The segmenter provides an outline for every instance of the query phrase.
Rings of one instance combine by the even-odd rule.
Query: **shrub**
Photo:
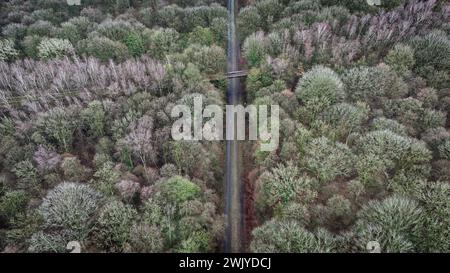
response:
[[[445,159],[450,161],[450,140],[448,140],[439,145],[438,148],[439,154],[441,158]]]
[[[85,39],[79,42],[77,46],[78,53],[95,57],[105,62],[111,60],[119,61],[123,61],[129,57],[128,49],[122,42],[114,41],[108,38],[95,36],[95,37]]]
[[[167,27],[175,29],[178,31],[182,31],[185,27],[183,24],[184,18],[183,9],[179,7],[176,5],[167,5],[157,11],[157,13],[155,17],[156,19],[156,24],[162,27]]]
[[[420,127],[422,131],[425,131],[429,129],[442,127],[445,126],[446,120],[446,113],[442,112],[443,111],[438,111],[431,109],[426,109],[421,113],[420,120]]]
[[[297,203],[293,202],[290,202],[280,210],[278,217],[283,220],[290,220],[295,221],[299,223],[304,226],[308,226],[308,225],[310,221],[310,214],[308,210],[308,207],[302,204]]]
[[[334,240],[330,234],[323,230],[319,230],[316,234],[311,233],[294,221],[282,221],[272,220],[253,230],[252,235],[253,239],[250,245],[251,252],[262,253],[306,253],[329,252],[335,251],[335,244]]]
[[[103,105],[100,101],[93,101],[89,103],[88,107],[81,112],[81,117],[85,125],[88,130],[90,136],[95,137],[102,137],[104,134],[105,128],[104,130],[105,124],[105,115],[106,115],[104,110]]]
[[[24,24],[15,23],[11,23],[4,27],[2,31],[2,34],[8,39],[15,41],[21,40],[26,34],[26,26],[22,25]]]
[[[356,199],[357,199],[365,192],[365,188],[363,184],[358,180],[352,180],[347,183],[347,190],[351,197],[351,198]]]
[[[52,37],[53,35],[56,31],[56,29],[51,22],[46,21],[42,20],[38,20],[27,28],[27,35],[35,35],[43,37]]]
[[[316,66],[304,74],[302,78],[300,79],[295,91],[296,94],[299,99],[308,106],[312,107],[318,111],[322,110],[330,105],[343,100],[345,96],[343,83],[335,72],[329,68],[321,66]]]
[[[145,49],[144,48],[144,42],[141,36],[135,32],[131,32],[129,35],[124,38],[123,43],[126,45],[131,56],[136,57],[138,57],[144,54]]]
[[[326,204],[327,206],[328,211],[330,215],[333,219],[347,217],[351,214],[351,202],[343,196],[338,194],[334,194],[330,199],[328,199]]]
[[[161,232],[158,227],[142,223],[133,225],[131,230],[130,243],[131,247],[134,252],[145,253],[155,253],[162,252],[163,248],[163,241]]]
[[[108,250],[119,251],[124,251],[130,239],[130,235],[132,226],[137,214],[136,210],[131,205],[126,205],[119,201],[110,201],[101,211],[98,219],[98,223],[96,231],[98,238],[98,242],[100,246]]]
[[[261,177],[260,194],[259,198],[262,203],[270,208],[275,208],[278,206],[282,207],[291,202],[297,202],[301,204],[309,204],[314,200],[317,194],[314,190],[315,181],[306,176],[301,174],[298,168],[289,162],[285,166],[280,164],[268,172],[263,173]]]
[[[262,64],[263,60],[266,56],[267,52],[265,37],[263,32],[257,32],[247,37],[244,42],[243,47],[243,54],[248,62],[250,67],[257,67]]]
[[[395,120],[382,117],[378,117],[373,120],[372,123],[371,127],[375,130],[388,130],[393,132],[399,135],[405,136],[407,135],[407,131],[404,125],[403,125],[399,123]]]
[[[239,12],[239,14],[237,20],[237,26],[239,30],[241,40],[243,40],[251,34],[257,32],[263,25],[263,19],[259,13],[256,7],[252,5],[248,5],[250,6],[243,7]]]
[[[227,19],[225,18],[214,18],[210,24],[210,28],[214,36],[214,39],[219,46],[225,47],[226,42],[227,38]]]
[[[407,91],[407,85],[394,73],[390,67],[384,64],[381,64],[376,67],[359,67],[348,70],[343,75],[342,79],[346,87],[347,93],[349,97],[352,101],[363,101],[378,106],[381,97],[399,98],[405,95]]]
[[[63,172],[65,178],[69,181],[83,181],[86,177],[89,171],[88,169],[81,164],[80,160],[76,157],[72,156],[73,157],[68,157],[64,158],[61,164],[61,169]]]
[[[355,106],[347,103],[339,103],[332,106],[324,112],[322,119],[333,128],[334,134],[337,139],[343,139],[352,133],[360,131],[361,126],[368,120],[369,109],[364,103],[360,103]]]
[[[77,126],[75,114],[71,109],[67,109],[56,107],[40,115],[37,122],[37,127],[39,131],[43,133],[44,137],[50,142],[54,142],[63,151],[70,151],[72,144],[73,138],[73,134]]]
[[[180,176],[175,176],[170,178],[165,181],[160,185],[160,189],[168,201],[176,204],[180,204],[186,201],[195,199],[199,196],[201,191],[199,186],[193,183],[187,179]]]
[[[103,21],[105,18],[105,16],[100,9],[91,7],[86,7],[88,8],[83,8],[80,13],[80,14],[82,17],[86,17],[91,21],[99,23]]]
[[[185,50],[183,54],[187,57],[187,63],[191,62],[196,65],[201,72],[207,75],[213,75],[224,72],[226,68],[226,57],[224,49],[218,46],[214,45],[209,47],[196,45],[195,44],[190,46]]]
[[[401,136],[387,130],[380,131],[374,131],[370,132],[361,138],[358,142],[358,150],[361,155],[373,155],[383,160],[389,164],[397,164],[400,166],[408,166],[412,164],[417,164],[427,162],[431,157],[431,153],[426,147],[425,143],[410,138],[405,136]]]
[[[64,56],[72,55],[74,53],[74,49],[72,45],[69,40],[64,39],[50,38],[44,38],[40,43],[37,48],[38,52],[38,57],[42,59],[47,59],[60,58]]]
[[[406,76],[410,70],[414,67],[415,62],[413,49],[409,45],[397,44],[394,48],[389,51],[385,59],[386,64],[388,64],[395,71],[401,76]]]
[[[439,99],[437,92],[434,88],[423,88],[425,89],[421,89],[417,95],[417,99],[422,102],[423,107],[428,108],[434,108],[437,106]]]
[[[406,126],[409,133],[414,134],[418,132],[417,127],[419,127],[420,121],[420,116],[424,110],[420,101],[411,97],[405,99],[389,100],[385,102],[383,107],[385,115],[390,118],[394,118],[402,124]]]
[[[0,61],[10,61],[16,58],[19,54],[19,53],[14,47],[14,42],[11,40],[6,39],[4,40],[0,40]]]
[[[21,214],[24,214],[29,200],[29,198],[26,192],[22,190],[17,190],[15,191],[11,191],[7,192],[2,196],[0,198],[0,216],[4,217],[8,221],[12,221]]]
[[[265,23],[264,26],[267,29],[272,23],[277,21],[279,18],[283,9],[282,3],[281,5],[278,0],[260,0],[255,3],[255,6],[263,21]]]
[[[358,246],[362,249],[364,249],[368,241],[377,241],[380,243],[382,252],[408,252],[414,250],[414,243],[424,216],[423,211],[417,202],[407,198],[398,196],[393,196],[381,201],[373,201],[363,207],[358,214],[359,219],[356,225],[356,233],[360,240]]]
[[[349,176],[354,169],[355,157],[351,151],[346,145],[339,143],[334,144],[325,137],[313,139],[306,147],[304,159],[306,167],[310,171],[322,182],[328,182],[339,176]]]
[[[143,34],[144,43],[146,48],[146,52],[151,56],[158,59],[163,59],[165,55],[177,52],[179,48],[179,34],[176,30],[169,28],[160,28],[162,29],[150,30],[145,30]]]
[[[97,192],[86,185],[80,184],[63,182],[50,191],[44,199],[40,207],[40,211],[43,217],[45,227],[54,228],[62,228],[70,231],[78,237],[81,240],[85,238],[91,229],[91,217],[96,210],[100,200],[100,196]]]
[[[29,190],[33,190],[37,189],[38,185],[38,174],[36,169],[33,165],[30,160],[26,160],[18,163],[13,170],[14,174],[15,174],[18,180],[18,187],[21,189]]]
[[[93,184],[95,185],[96,189],[104,195],[107,196],[113,196],[115,193],[115,186],[118,181],[119,181],[120,175],[114,168],[114,166],[112,162],[106,162],[93,174],[94,178]]]
[[[76,17],[72,18],[68,21],[61,24],[61,27],[58,32],[58,37],[64,39],[66,39],[73,43],[75,43],[81,40],[86,38],[88,33],[92,30],[93,24],[88,18],[84,17]]]
[[[428,252],[444,252],[448,251],[448,243],[450,240],[450,205],[448,201],[450,197],[450,188],[447,182],[431,182],[422,185],[422,188],[419,192],[417,197],[423,205],[424,215],[425,218],[423,223],[421,236],[419,238],[419,251]]]
[[[209,46],[213,44],[215,40],[213,34],[209,28],[205,28],[200,26],[198,26],[193,29],[193,31],[189,33],[189,35],[188,39],[189,43],[194,44],[194,43],[202,45]]]
[[[38,47],[40,44],[42,40],[42,37],[35,35],[31,35],[33,36],[26,36],[22,42],[22,45],[24,49],[24,51],[27,56],[31,58],[38,58],[39,56],[39,52]]]
[[[46,233],[42,231],[33,234],[29,241],[29,246],[28,250],[33,253],[64,253],[68,251],[66,249],[67,243],[71,241],[71,235],[66,232],[50,233]]]
[[[130,22],[122,20],[115,20],[107,19],[97,26],[95,30],[101,36],[108,38],[115,41],[123,41],[131,33],[135,31],[138,32],[142,31],[146,28],[139,23],[134,24]]]
[[[420,37],[415,37],[411,42],[411,44],[414,49],[414,54],[416,62],[418,67],[424,67],[429,65],[434,67],[438,69],[450,69],[450,41],[447,36],[442,32],[438,31],[434,31],[424,36]]]

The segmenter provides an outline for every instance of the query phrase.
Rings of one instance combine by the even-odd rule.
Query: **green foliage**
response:
[[[143,36],[146,52],[151,56],[158,59],[163,59],[166,55],[177,52],[179,48],[179,34],[176,30],[169,28],[163,28],[159,29],[146,30],[143,32]]]
[[[42,40],[42,37],[35,35],[31,35],[33,36],[26,36],[22,42],[22,45],[24,49],[24,51],[27,56],[31,58],[38,58],[39,56],[39,52],[38,47],[40,44]]]
[[[325,137],[321,137],[312,140],[306,147],[304,159],[304,163],[308,170],[312,172],[321,182],[329,182],[340,176],[347,176],[351,174],[354,169],[355,160],[355,156],[349,148],[345,144],[339,143],[333,143]]]
[[[61,169],[67,181],[84,181],[87,175],[88,171],[88,169],[81,164],[80,160],[76,157],[68,157],[64,158],[61,164]]]
[[[247,76],[246,83],[246,88],[248,95],[248,97],[250,101],[254,101],[255,98],[257,98],[257,93],[264,87],[270,86],[272,84],[272,80],[271,76],[267,70],[258,68],[251,68]]]
[[[416,62],[418,67],[422,67],[430,65],[438,69],[450,69],[450,41],[448,37],[443,32],[439,31],[434,31],[422,37],[417,37],[412,40],[411,44],[414,50],[414,54]]]
[[[56,29],[51,22],[42,20],[39,20],[34,23],[29,26],[28,26],[26,34],[29,35],[35,35],[43,37],[52,37],[56,30]]]
[[[373,130],[388,130],[400,135],[404,136],[407,135],[407,131],[404,125],[403,125],[399,123],[395,120],[382,117],[377,117],[379,118],[375,118],[372,122],[372,126]]]
[[[40,43],[37,48],[38,52],[38,57],[45,60],[49,59],[60,58],[64,56],[69,56],[73,54],[74,53],[74,49],[72,45],[69,40],[53,38],[44,38]]]
[[[105,62],[111,60],[120,61],[124,61],[129,55],[128,49],[122,42],[114,41],[106,37],[100,37],[96,36],[94,37],[85,39],[80,41],[77,45],[77,50],[81,55],[85,54],[86,55],[95,57]]]
[[[2,29],[2,34],[8,39],[15,41],[21,40],[26,34],[27,30],[27,27],[22,24],[16,23],[13,23],[9,24]]]
[[[138,23],[123,20],[119,19],[115,20],[107,19],[98,25],[95,30],[99,35],[99,36],[103,36],[112,40],[117,41],[123,41],[130,33],[135,32],[139,32],[143,31],[145,27]]]
[[[450,161],[450,140],[447,140],[440,145],[438,147],[439,154],[441,158],[445,159]]]
[[[188,47],[183,53],[186,58],[186,63],[192,63],[196,65],[201,72],[207,75],[213,75],[225,72],[226,66],[226,57],[224,49],[218,46],[214,45],[210,47],[204,46],[200,46],[195,44]]]
[[[352,180],[347,183],[347,190],[350,195],[351,198],[353,199],[357,199],[365,192],[365,188],[363,184],[358,180]]]
[[[331,252],[335,250],[335,240],[332,235],[324,230],[318,230],[316,234],[310,232],[294,221],[282,221],[272,220],[253,230],[253,239],[250,245],[251,252],[264,253],[314,253]]]
[[[263,21],[263,27],[266,29],[274,22],[278,20],[280,16],[283,9],[283,7],[281,3],[277,0],[260,0],[255,3],[255,6],[257,10]]]
[[[160,185],[161,191],[166,197],[168,201],[176,204],[180,204],[186,201],[194,199],[199,196],[200,192],[200,187],[187,179],[180,176],[175,176],[168,179]]]
[[[262,32],[257,32],[247,37],[244,42],[243,47],[243,54],[248,62],[250,67],[257,67],[262,64],[263,60],[266,56],[267,53],[265,44],[264,35]]]
[[[96,210],[100,200],[100,196],[97,192],[86,185],[74,183],[63,182],[50,191],[44,199],[39,209],[42,214],[44,222],[44,226],[49,228],[64,229],[69,231],[76,236],[79,240],[83,240],[91,230],[91,218]]]
[[[65,253],[67,244],[70,240],[70,236],[67,232],[55,233],[46,233],[42,231],[36,232],[38,233],[33,234],[29,241],[29,246],[28,250],[33,253]]]
[[[327,206],[328,211],[331,217],[334,219],[342,217],[347,217],[350,215],[351,211],[351,202],[343,196],[338,194],[335,195],[334,195],[329,199],[328,199],[326,204]]]
[[[13,170],[15,174],[18,179],[18,187],[21,189],[28,190],[32,191],[37,189],[38,185],[38,173],[36,169],[29,160],[25,160],[18,163]]]
[[[404,167],[409,166],[412,164],[418,164],[426,162],[431,158],[431,154],[424,143],[408,137],[399,135],[387,130],[380,131],[373,131],[368,133],[358,141],[358,150],[361,155],[366,156],[372,155],[380,159],[385,162],[385,164],[393,168],[398,167]]]
[[[105,112],[102,103],[99,101],[92,101],[81,113],[81,118],[88,131],[90,137],[102,137],[105,132]]]
[[[127,47],[131,56],[136,57],[138,57],[144,54],[145,49],[144,48],[144,42],[141,36],[135,32],[131,32],[129,35],[124,38],[123,42]]]
[[[15,43],[11,40],[5,39],[6,40],[2,40],[4,39],[0,40],[0,61],[9,61],[15,59],[19,54],[19,52],[15,49],[14,44]]]
[[[418,235],[419,229],[423,221],[424,214],[417,202],[407,198],[398,196],[393,196],[381,201],[373,201],[363,207],[358,213],[359,219],[356,225],[357,245],[361,250],[365,249],[367,242],[372,241],[376,241],[380,243],[382,252],[407,252],[414,251],[415,247],[414,244]]]
[[[413,49],[409,45],[397,44],[394,48],[389,51],[385,59],[385,62],[396,71],[399,75],[406,76],[409,72],[414,66],[415,62]]]
[[[359,132],[362,126],[368,119],[369,109],[367,105],[363,103],[359,103],[356,105],[345,103],[339,103],[332,106],[324,112],[322,119],[324,121],[332,127],[335,139],[340,140],[344,139],[352,133]]]
[[[310,109],[316,113],[335,103],[342,101],[345,97],[344,87],[342,82],[337,74],[329,68],[321,66],[315,66],[303,75],[298,84],[295,90],[297,97]]]
[[[293,202],[290,202],[279,210],[279,212],[276,216],[280,219],[285,220],[290,220],[295,221],[299,223],[304,226],[308,225],[311,219],[311,215],[310,214],[307,206],[305,205]]]
[[[450,205],[448,201],[450,197],[450,188],[447,182],[433,182],[431,183],[423,184],[421,189],[418,193],[418,198],[423,205],[424,215],[424,220],[422,228],[422,232],[418,242],[419,250],[425,252],[448,252],[448,244],[450,241]]]
[[[346,87],[347,93],[349,97],[352,101],[363,101],[372,105],[379,105],[381,97],[398,98],[404,96],[407,91],[407,87],[401,78],[399,78],[395,72],[388,66],[384,64],[381,64],[375,67],[359,67],[348,70],[343,75],[342,79]]]
[[[86,38],[87,34],[91,31],[93,27],[93,23],[89,19],[85,17],[74,17],[68,21],[61,24],[61,27],[58,32],[58,37],[60,38],[69,40],[70,42],[74,44],[79,41]]]
[[[209,28],[205,28],[200,26],[196,26],[193,31],[189,33],[188,39],[189,43],[194,44],[198,44],[207,46],[211,46],[214,42],[215,40],[214,36],[212,32]]]
[[[257,32],[263,25],[263,19],[259,13],[258,14],[258,10],[254,5],[250,5],[243,8],[239,11],[239,14],[237,20],[237,27],[238,27],[241,40],[243,40],[251,34]]]
[[[16,191],[11,191],[4,193],[6,194],[0,197],[0,216],[8,221],[12,221],[16,218],[21,214],[24,214],[29,200],[29,198],[26,192],[22,190],[18,190]]]
[[[203,232],[199,231],[201,232],[196,232],[192,234],[186,239],[181,242],[180,247],[178,247],[177,252],[182,253],[201,253],[203,250],[208,248],[209,240],[210,240],[209,235],[205,232]]]
[[[437,106],[439,98],[436,89],[429,87],[431,88],[425,88],[421,89],[417,95],[417,99],[421,101],[424,108],[434,108]]]
[[[269,172],[265,172],[261,177],[261,180],[259,200],[263,205],[273,208],[286,206],[290,202],[297,202],[303,204],[309,204],[316,198],[317,194],[314,189],[316,182],[308,177],[300,173],[299,169],[291,163],[287,163],[285,166],[280,164]]]
[[[72,109],[68,109],[64,108],[56,107],[44,113],[38,118],[37,125],[38,130],[42,133],[46,140],[57,145],[63,151],[67,152],[71,150],[73,139],[73,134],[77,127],[76,115]]]
[[[123,204],[122,202],[113,200],[107,203],[100,213],[96,227],[96,233],[98,237],[98,244],[103,248],[107,250],[118,251],[124,251],[130,240],[131,229],[137,214],[136,210],[132,206]]]
[[[114,168],[114,167],[113,163],[108,161],[108,162],[104,163],[93,175],[95,180],[92,182],[97,190],[106,196],[113,196],[115,192],[115,184],[119,181],[120,175]]]

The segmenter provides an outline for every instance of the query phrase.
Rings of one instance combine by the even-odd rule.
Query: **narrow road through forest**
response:
[[[239,140],[226,140],[226,147],[225,186],[225,214],[226,224],[224,244],[225,252],[232,252],[230,253],[242,252],[243,240],[243,202],[241,176],[240,172],[241,160],[241,152]],[[228,73],[239,70],[240,50],[236,32],[236,20],[235,16],[237,12],[237,8],[236,0],[228,0],[228,38],[227,61],[227,67]],[[227,105],[233,105],[241,104],[242,97],[241,92],[240,79],[235,77],[228,79],[227,94]],[[231,124],[230,121],[227,120],[227,124]],[[234,131],[236,133],[236,124]]]

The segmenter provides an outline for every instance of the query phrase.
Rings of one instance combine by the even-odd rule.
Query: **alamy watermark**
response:
[[[261,151],[273,151],[278,148],[279,140],[279,105],[270,105],[270,114],[268,105],[248,105],[245,107],[242,105],[226,105],[225,110],[225,122],[223,108],[218,105],[209,105],[203,106],[203,101],[201,96],[193,96],[193,105],[177,105],[172,108],[171,114],[172,118],[178,118],[173,124],[171,133],[174,140],[206,140],[210,141],[231,140],[245,140],[248,133],[248,140],[260,141],[260,147]],[[246,125],[246,120],[248,120],[248,131]]]

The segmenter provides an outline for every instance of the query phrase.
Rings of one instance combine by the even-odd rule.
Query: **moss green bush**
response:
[[[129,242],[130,240],[131,229],[137,214],[136,210],[131,205],[126,205],[119,201],[109,201],[101,211],[98,219],[98,223],[96,226],[96,233],[98,237],[98,244],[103,248],[107,250],[119,251],[123,251]]]

